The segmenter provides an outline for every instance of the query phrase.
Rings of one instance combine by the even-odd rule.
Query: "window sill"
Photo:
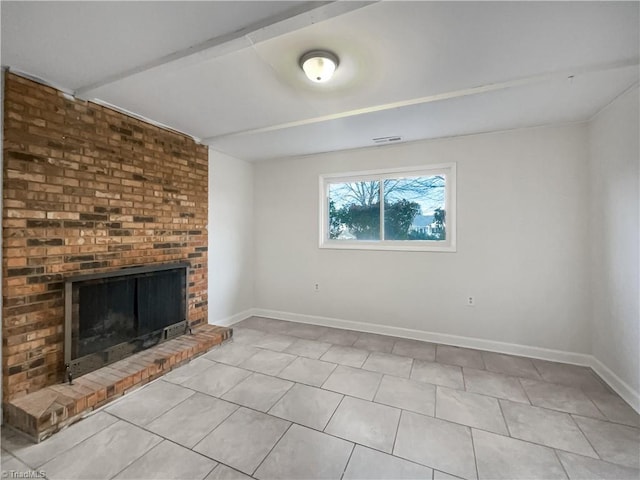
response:
[[[453,253],[457,251],[456,246],[448,244],[446,245],[436,245],[431,242],[426,242],[412,241],[411,244],[382,242],[373,242],[362,241],[356,242],[338,241],[340,242],[325,241],[319,245],[319,248],[324,249],[368,250],[387,251],[403,251],[438,252]]]

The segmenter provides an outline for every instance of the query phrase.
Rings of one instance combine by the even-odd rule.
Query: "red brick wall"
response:
[[[64,312],[63,279],[68,276],[117,269],[124,266],[171,262],[186,260],[191,262],[189,282],[189,319],[192,325],[207,322],[207,276],[208,150],[186,136],[154,126],[93,103],[76,100],[54,89],[8,73],[5,78],[4,139],[3,271],[2,374],[4,402],[62,380]]]

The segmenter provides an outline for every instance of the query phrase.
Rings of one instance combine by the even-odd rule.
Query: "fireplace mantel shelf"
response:
[[[8,402],[4,409],[5,420],[8,425],[27,434],[34,442],[39,442],[61,429],[79,420],[89,412],[121,396],[129,391],[163,375],[230,338],[233,332],[231,328],[209,325],[203,325],[193,330],[193,333],[175,338],[94,371],[74,380],[72,385],[65,383],[50,386]]]

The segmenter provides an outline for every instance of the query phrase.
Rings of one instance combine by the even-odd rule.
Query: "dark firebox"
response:
[[[67,279],[65,286],[65,358],[70,374],[75,377],[96,369],[154,345],[162,341],[184,333],[187,328],[186,299],[188,263],[179,263],[129,268],[107,273],[78,276]]]

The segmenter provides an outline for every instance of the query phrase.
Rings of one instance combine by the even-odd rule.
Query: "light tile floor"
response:
[[[35,446],[8,428],[2,431],[2,469],[14,478],[29,471],[41,472],[49,479],[286,479],[519,479],[640,479],[640,417],[588,368],[382,336],[254,317],[234,325],[234,339]]]

